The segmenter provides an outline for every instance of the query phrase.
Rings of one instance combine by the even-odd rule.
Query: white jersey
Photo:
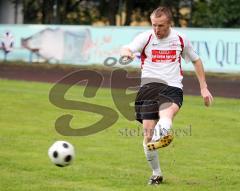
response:
[[[183,76],[181,66],[181,56],[186,60],[195,61],[200,58],[194,51],[190,42],[187,38],[180,34],[178,32],[171,28],[170,33],[166,38],[162,39],[158,39],[154,34],[153,30],[147,31],[140,34],[129,44],[125,46],[130,49],[133,53],[140,52],[141,54],[142,68],[142,72],[141,76],[142,80],[142,85],[145,84],[144,79],[147,79],[147,82],[161,82],[171,86],[177,87],[182,89],[183,86],[182,83]]]

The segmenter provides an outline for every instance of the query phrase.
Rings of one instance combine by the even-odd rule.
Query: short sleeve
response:
[[[184,40],[185,43],[184,48],[182,55],[182,56],[186,62],[190,62],[189,61],[193,62],[199,59],[199,56],[195,51],[190,41],[185,37]]]
[[[130,49],[133,53],[142,52],[143,49],[147,42],[149,37],[152,34],[148,32],[143,32],[145,33],[141,33],[135,37],[133,41],[126,45],[122,47],[125,48],[125,47]]]

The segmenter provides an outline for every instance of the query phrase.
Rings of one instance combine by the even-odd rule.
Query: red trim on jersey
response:
[[[181,64],[181,56],[183,52],[184,46],[184,42],[182,37],[178,35],[181,45],[181,51],[179,57],[179,62],[180,66],[179,64],[180,68],[180,73],[183,77],[183,72]]]
[[[148,39],[148,40],[143,49],[141,53],[141,70],[143,68],[144,62],[147,57],[145,53],[145,50],[151,39],[152,35],[153,34],[151,34]]]

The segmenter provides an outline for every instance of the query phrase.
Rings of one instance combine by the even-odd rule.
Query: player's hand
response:
[[[133,60],[135,56],[129,49],[125,48],[123,48],[122,50],[121,48],[121,53],[120,54],[123,59],[123,61]]]
[[[206,105],[207,107],[211,105],[213,101],[213,97],[207,88],[202,88],[201,90],[201,94],[204,100],[205,107]]]

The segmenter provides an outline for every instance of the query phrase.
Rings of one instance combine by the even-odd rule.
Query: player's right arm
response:
[[[128,59],[133,59],[134,57],[134,53],[141,52],[142,52],[143,49],[148,39],[149,35],[150,32],[148,30],[147,32],[141,33],[135,37],[133,41],[126,45],[125,45],[121,48],[120,55],[120,56],[130,58]]]

